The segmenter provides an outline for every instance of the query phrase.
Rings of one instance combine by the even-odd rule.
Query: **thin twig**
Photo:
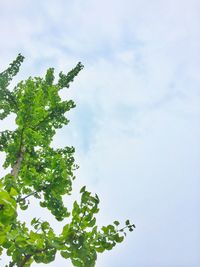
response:
[[[33,195],[36,195],[34,194],[38,193],[38,191],[33,191],[35,192],[32,192],[24,197],[22,198],[18,198],[17,201],[18,203]]]

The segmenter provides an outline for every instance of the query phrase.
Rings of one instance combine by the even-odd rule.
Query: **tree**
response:
[[[18,72],[24,57],[19,54],[6,70],[0,74],[0,120],[4,120],[11,112],[17,116],[15,122],[17,127],[15,131],[6,130],[0,133],[0,151],[4,152],[6,156],[3,168],[11,167],[11,172],[0,179],[0,254],[5,249],[11,260],[7,266],[28,267],[34,262],[39,263],[49,263],[54,260],[57,252],[67,259],[71,260],[73,266],[88,267],[95,266],[97,254],[106,250],[110,250],[118,243],[122,242],[127,230],[132,231],[136,227],[127,220],[123,228],[119,228],[118,221],[98,229],[95,216],[98,212],[99,197],[88,192],[85,186],[80,190],[81,198],[80,203],[75,200],[71,213],[64,205],[62,196],[71,194],[72,188],[72,183],[75,178],[73,172],[77,167],[74,160],[75,147],[65,147],[61,149],[53,149],[50,145],[57,129],[67,125],[69,121],[64,114],[76,105],[72,100],[62,100],[59,94],[60,89],[67,88],[84,66],[80,63],[66,74],[60,72],[58,82],[54,82],[54,69],[49,67],[44,78],[37,77],[28,79],[19,83],[11,91],[8,87],[12,79]],[[26,224],[19,221],[18,216],[19,209],[26,210],[29,206],[29,196],[39,199],[41,207],[47,208],[59,222],[68,217],[70,222],[64,226],[59,236],[55,234],[49,222],[33,217],[29,229]]]

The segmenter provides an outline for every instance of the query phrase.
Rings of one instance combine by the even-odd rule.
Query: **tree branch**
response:
[[[18,203],[24,200],[29,197],[41,192],[42,191],[43,191],[49,187],[47,186],[43,186],[38,190],[36,190],[30,193],[24,197],[18,197],[17,201]]]
[[[17,201],[18,203],[33,195],[35,195],[35,194],[39,192],[37,191],[33,191],[35,192],[32,192],[24,197],[21,198],[21,197],[17,199]]]
[[[15,163],[12,168],[11,172],[11,176],[12,174],[16,180],[17,177],[21,166],[21,162],[22,162],[25,150],[25,148],[23,146],[23,137],[24,127],[21,132],[20,141],[18,156],[18,157]]]
[[[17,266],[19,267],[24,267],[26,263],[33,255],[31,254],[27,254],[24,258],[22,262]]]
[[[13,175],[16,179],[18,175],[20,169],[21,163],[22,162],[25,150],[25,148],[22,148],[20,152],[16,162],[13,166],[11,171],[11,175]]]

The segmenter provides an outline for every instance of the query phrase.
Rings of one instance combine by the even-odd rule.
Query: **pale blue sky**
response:
[[[158,0],[112,0],[34,1],[26,0],[8,1],[1,0],[0,6],[1,41],[0,46],[0,65],[2,70],[21,52],[26,58],[17,80],[33,75],[43,75],[48,67],[54,67],[57,72],[70,70],[79,60],[84,64],[85,68],[68,91],[63,92],[63,97],[72,97],[78,106],[68,114],[71,121],[69,126],[58,132],[53,144],[57,146],[72,145],[76,146],[76,161],[80,165],[74,187],[76,193],[82,185],[88,185],[88,189],[98,194],[101,200],[101,209],[98,217],[100,225],[109,223],[118,218],[122,222],[129,217],[137,226],[136,232],[129,234],[125,242],[107,253],[100,254],[96,267],[200,267],[200,222],[199,207],[200,169],[199,165],[200,151],[200,80],[199,76],[200,62],[199,50],[200,46],[200,2],[196,0],[170,0],[166,1]],[[43,216],[52,222],[58,233],[62,227],[47,213],[33,205],[36,216]],[[72,265],[58,256],[56,261],[48,267]],[[12,117],[6,123],[0,124],[0,128],[12,127]],[[21,218],[28,219],[34,210],[22,214]],[[4,255],[3,262],[7,259]]]

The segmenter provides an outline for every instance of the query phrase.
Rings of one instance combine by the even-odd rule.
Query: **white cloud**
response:
[[[199,48],[200,44],[199,31],[199,1],[145,1],[120,0],[100,1],[76,1],[59,1],[1,1],[0,6],[2,30],[0,48],[2,53],[1,60],[1,67],[6,65],[18,52],[23,52],[27,58],[19,77],[23,78],[30,75],[43,74],[47,67],[53,66],[58,70],[68,70],[80,60],[85,64],[85,68],[76,80],[69,91],[64,92],[62,96],[73,97],[77,103],[77,108],[70,113],[71,123],[69,127],[60,132],[54,143],[58,145],[67,144],[77,146],[77,158],[80,168],[75,188],[88,183],[90,188],[100,194],[102,211],[99,217],[100,223],[107,223],[118,217],[122,220],[131,216],[137,225],[137,229],[122,245],[105,255],[100,256],[96,266],[124,266],[128,267],[137,266],[199,266],[198,250],[200,245],[196,237],[199,233],[198,227],[199,217],[197,210],[199,184],[198,180],[199,172],[198,162],[199,154],[200,111],[199,106]],[[58,260],[49,266],[64,265],[64,261]],[[87,120],[87,124],[81,122]]]

